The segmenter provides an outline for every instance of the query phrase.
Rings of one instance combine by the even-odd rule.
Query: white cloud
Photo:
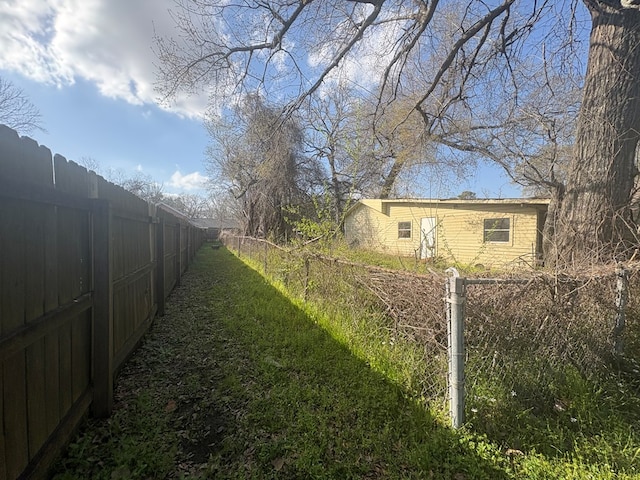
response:
[[[189,191],[203,189],[208,181],[208,177],[201,175],[198,171],[184,175],[178,170],[176,170],[171,177],[168,185],[176,189]]]
[[[172,0],[40,0],[3,0],[0,4],[0,68],[18,72],[36,81],[63,86],[72,84],[78,79],[93,82],[104,96],[123,100],[136,105],[157,103],[157,95],[153,87],[155,80],[155,56],[152,50],[154,32],[159,35],[174,34],[174,23],[168,13],[169,8],[176,6]],[[180,99],[168,109],[185,116],[197,117],[205,111],[208,101],[207,94]]]

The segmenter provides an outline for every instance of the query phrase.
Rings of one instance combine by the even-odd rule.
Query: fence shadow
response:
[[[256,426],[275,438],[285,432],[294,431],[310,419],[325,426],[313,428],[318,437],[313,440],[320,446],[313,462],[323,467],[327,478],[340,478],[339,463],[347,449],[353,460],[363,462],[362,475],[385,472],[384,459],[376,458],[374,452],[384,451],[393,456],[412,458],[405,472],[394,472],[398,477],[417,478],[455,478],[459,474],[472,478],[507,478],[507,474],[462,443],[459,435],[436,421],[426,410],[407,398],[398,386],[374,370],[273,287],[260,275],[223,248],[216,251],[205,249],[198,256],[191,275],[203,275],[209,269],[217,278],[216,286],[205,295],[210,297],[219,294],[233,298],[237,295],[246,295],[246,303],[220,314],[233,320],[222,320],[229,334],[246,348],[252,364],[243,367],[252,376],[251,385],[269,385],[268,391],[260,393],[255,408],[270,412],[268,424]],[[279,441],[269,457],[291,456],[296,447],[295,437]],[[301,467],[294,462],[286,467],[290,472],[283,472],[285,478],[304,478],[313,471],[295,470]],[[293,400],[289,409],[270,402],[270,398],[280,398],[289,394]],[[355,428],[368,430],[367,439],[353,438],[352,433]]]

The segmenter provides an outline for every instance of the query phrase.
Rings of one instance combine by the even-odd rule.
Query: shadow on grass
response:
[[[142,344],[123,369],[116,386],[114,412],[110,419],[90,419],[71,443],[66,454],[52,469],[55,480],[88,479],[103,480],[165,478],[198,479],[456,479],[509,479],[510,469],[503,455],[481,442],[474,442],[441,425],[422,408],[406,398],[400,388],[370,368],[255,272],[225,249],[203,248],[168,300],[165,316],[157,318]]]
[[[234,427],[221,433],[203,471],[215,477],[228,478],[469,478],[508,478],[507,472],[498,466],[503,462],[480,450],[474,450],[455,432],[440,425],[423,409],[407,399],[399,388],[355,356],[254,271],[224,249],[205,249],[200,251],[189,275],[190,297],[196,295],[205,305],[209,321],[223,333],[225,355],[219,357],[215,396],[219,411],[233,419],[219,422]]]

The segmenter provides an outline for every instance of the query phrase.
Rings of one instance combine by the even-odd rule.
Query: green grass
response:
[[[202,249],[179,287],[170,297],[165,317],[158,318],[140,350],[132,357],[118,380],[115,414],[107,421],[90,420],[55,468],[58,479],[102,478],[341,479],[468,479],[637,478],[638,442],[632,427],[638,424],[635,416],[625,425],[620,400],[593,390],[578,377],[563,386],[573,395],[572,410],[560,420],[566,423],[565,437],[572,430],[585,430],[569,439],[559,437],[563,431],[545,417],[522,411],[515,398],[493,385],[485,385],[486,396],[502,393],[459,432],[446,428],[441,406],[429,411],[411,383],[424,372],[414,345],[389,344],[387,331],[328,304],[323,307],[288,298],[282,284],[276,287],[225,249]],[[500,438],[499,431],[513,427],[517,434]],[[512,440],[529,429],[532,433],[517,445]],[[580,422],[571,422],[572,415],[577,415]]]
[[[333,242],[320,246],[310,245],[307,250],[312,251],[353,262],[392,270],[396,270],[417,273],[425,273],[432,271],[444,273],[445,269],[451,267],[455,267],[461,273],[470,274],[487,271],[485,267],[472,264],[464,264],[451,259],[446,259],[442,257],[437,257],[431,258],[427,261],[420,259],[418,254],[411,256],[401,256],[396,254],[386,253],[369,249],[359,248],[352,248],[345,244],[343,240],[334,240]]]
[[[239,472],[230,452],[220,452],[211,458],[208,469],[212,476],[226,478],[408,478],[452,478],[457,474],[468,475],[472,478],[500,478],[503,473],[471,450],[467,450],[450,430],[441,427],[426,411],[407,399],[397,385],[373,369],[318,325],[318,316],[304,312],[256,274],[221,251],[227,272],[226,294],[232,298],[247,299],[235,304],[233,315],[223,319],[224,328],[233,333],[237,346],[246,356],[246,372],[240,371],[238,381],[246,387],[235,392],[237,402],[247,406],[247,411],[239,430],[245,438],[241,443],[252,445],[251,470]]]
[[[497,460],[496,466],[503,465],[507,453],[509,467],[505,471],[514,478],[639,478],[640,446],[640,399],[636,383],[623,381],[613,374],[608,378],[597,376],[586,378],[569,365],[554,370],[541,358],[514,358],[507,369],[496,376],[491,372],[473,371],[474,377],[467,404],[468,421],[461,433],[462,442],[475,449],[492,453],[488,456]],[[389,333],[377,327],[370,314],[362,310],[360,321],[352,310],[347,316],[340,314],[341,294],[337,292],[315,305],[299,302],[300,307],[311,313],[324,328],[377,371],[402,388],[406,396],[419,399],[419,380],[425,377],[425,362],[411,342],[397,342],[393,348],[388,348]],[[441,408],[429,409],[432,416],[446,422]],[[287,296],[286,286],[276,280],[275,284]],[[338,291],[341,278],[331,280]],[[467,368],[471,371],[475,367],[472,360]],[[549,372],[541,378],[541,371]]]

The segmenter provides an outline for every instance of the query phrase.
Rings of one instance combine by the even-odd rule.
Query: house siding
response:
[[[539,218],[547,208],[543,201],[533,204],[521,202],[475,201],[471,203],[439,201],[433,202],[424,201],[386,202],[379,200],[363,200],[352,209],[345,221],[345,237],[350,244],[391,254],[405,256],[420,256],[420,223],[422,218],[429,217],[437,218],[435,256],[451,262],[476,265],[497,266],[521,261],[532,262],[539,253]],[[484,242],[484,220],[490,218],[510,218],[509,242],[498,242]],[[411,238],[398,238],[398,222],[411,222]]]

